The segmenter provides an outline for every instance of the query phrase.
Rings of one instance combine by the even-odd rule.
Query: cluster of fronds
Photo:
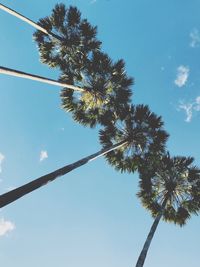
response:
[[[71,112],[75,121],[87,126],[93,127],[98,123],[102,123],[105,117],[106,110],[110,110],[114,112],[116,106],[119,107],[131,102],[131,97],[132,93],[130,87],[133,83],[133,79],[127,76],[125,69],[125,64],[123,60],[119,60],[114,64],[109,56],[101,51],[101,43],[96,37],[97,31],[97,27],[92,27],[87,20],[81,18],[81,14],[76,7],[69,7],[68,9],[62,4],[58,4],[53,10],[52,15],[40,20],[39,24],[50,32],[48,35],[40,31],[38,31],[33,35],[38,45],[41,61],[51,67],[58,67],[61,71],[60,80],[80,87],[85,90],[78,93],[65,87],[61,93],[62,108],[67,112]]]
[[[73,83],[84,89],[84,92],[77,93],[77,92],[64,88],[61,93],[62,107],[64,110],[72,112],[74,120],[84,125],[94,127],[98,123],[103,124],[108,112],[114,113],[116,109],[121,109],[131,101],[131,93],[130,86],[134,83],[132,79],[126,76],[124,66],[124,62],[121,60],[116,63],[113,63],[107,54],[100,52],[94,52],[82,71],[80,77],[74,76]],[[68,74],[62,74],[60,80],[68,83]]]
[[[62,88],[61,95],[62,107],[66,112],[71,112],[74,120],[86,126],[93,127],[99,124],[104,127],[100,130],[99,138],[103,148],[110,148],[114,145],[124,143],[119,148],[111,151],[105,155],[108,162],[118,170],[132,172],[138,169],[140,177],[140,191],[138,195],[145,207],[150,210],[154,218],[162,212],[164,219],[180,225],[184,225],[191,213],[196,213],[200,207],[200,171],[192,165],[194,158],[178,157],[171,157],[164,151],[168,135],[163,128],[163,122],[161,117],[150,111],[149,107],[145,105],[131,106],[131,87],[133,80],[126,73],[124,60],[113,62],[108,55],[101,50],[101,43],[97,38],[97,27],[93,27],[87,20],[81,18],[81,14],[75,6],[67,8],[62,4],[57,4],[53,10],[51,16],[41,19],[38,23],[50,33],[48,34],[38,31],[33,35],[38,45],[41,61],[49,66],[58,68],[61,72],[59,80],[83,89],[83,91],[77,91],[66,88]]]
[[[117,169],[121,171],[127,171],[132,172],[136,170],[140,165],[143,160],[147,157],[154,157],[160,153],[163,153],[168,135],[163,128],[163,120],[154,113],[149,110],[148,106],[142,105],[135,106],[131,105],[126,107],[123,111],[116,114],[117,118],[113,118],[107,125],[104,129],[100,131],[100,141],[104,148],[109,147],[116,143],[123,141],[123,140],[128,142],[118,150],[114,150],[110,152],[106,155],[107,161]]]
[[[96,51],[100,49],[101,43],[96,37],[97,29],[96,27],[92,27],[89,22],[85,19],[81,19],[81,13],[76,7],[72,7],[66,8],[64,4],[57,4],[53,10],[51,16],[43,18],[39,20],[38,24],[53,34],[46,34],[40,31],[35,31],[34,38],[38,45],[41,61],[51,67],[57,67],[65,71],[67,67],[73,72],[79,71],[80,68],[84,65],[87,60],[88,55],[93,51]]]
[[[151,211],[152,214],[155,218],[161,211],[163,215],[164,220],[173,222],[181,226],[185,224],[190,217],[192,213],[197,213],[199,210],[199,196],[200,192],[199,188],[200,184],[200,170],[192,165],[194,159],[190,157],[170,157],[169,153],[152,164],[149,160],[143,163],[147,166],[140,169],[140,189],[138,196],[141,200],[144,207]],[[163,208],[163,203],[165,204]]]

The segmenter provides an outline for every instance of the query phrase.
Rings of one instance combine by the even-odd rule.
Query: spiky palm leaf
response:
[[[199,210],[200,178],[200,170],[192,165],[194,159],[190,157],[181,157],[179,156],[171,158],[168,152],[168,154],[164,156],[158,161],[152,164],[149,160],[145,162],[144,166],[140,170],[140,191],[138,195],[141,200],[143,205],[149,210],[154,217],[156,217],[160,211],[163,202],[166,201],[166,203],[163,214],[163,219],[167,221],[171,221],[181,226],[185,224],[190,217],[191,213],[195,213]]]
[[[163,123],[161,117],[159,117],[154,113],[149,110],[148,106],[143,105],[139,105],[135,106],[131,105],[123,109],[123,113],[121,109],[118,114],[113,114],[109,119],[109,123],[104,129],[100,131],[100,141],[104,148],[108,147],[114,144],[123,140],[127,140],[129,142],[127,144],[116,151],[113,151],[107,154],[106,157],[109,163],[114,166],[117,170],[130,172],[135,171],[139,167],[141,163],[144,158],[149,157],[154,158],[164,151],[165,145],[168,135],[163,128]]]

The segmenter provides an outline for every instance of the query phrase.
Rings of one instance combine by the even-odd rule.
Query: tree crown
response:
[[[168,153],[155,162],[150,162],[149,159],[144,162],[145,167],[143,166],[140,170],[140,190],[138,195],[142,203],[151,213],[155,218],[162,209],[162,205],[165,201],[166,204],[164,208],[163,216],[164,220],[173,222],[181,226],[185,224],[190,217],[192,213],[197,213],[199,209],[200,179],[200,170],[196,167],[193,164],[194,159],[190,157],[185,157],[181,156],[171,157]]]
[[[147,156],[152,157],[158,155],[164,151],[166,142],[168,135],[163,128],[163,120],[154,113],[150,111],[149,107],[145,105],[139,105],[135,106],[129,105],[122,109],[118,110],[117,113],[108,114],[109,118],[109,124],[105,125],[104,129],[100,131],[100,141],[104,148],[111,146],[114,144],[123,140],[127,141],[127,144],[119,149],[120,150],[113,151],[107,154],[106,157],[109,163],[114,166],[118,170],[131,172],[137,170],[142,160]]]

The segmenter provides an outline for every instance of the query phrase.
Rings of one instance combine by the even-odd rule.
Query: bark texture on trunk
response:
[[[1,9],[10,14],[16,17],[32,26],[36,29],[43,32],[44,33],[50,35],[56,39],[60,41],[64,40],[59,36],[50,31],[49,31],[42,27],[41,26],[30,19],[26,17],[12,9],[2,4],[0,4],[0,9]]]
[[[154,235],[161,218],[163,214],[164,210],[165,207],[167,202],[167,198],[166,198],[163,203],[161,209],[160,213],[158,214],[153,223],[146,240],[144,244],[143,248],[139,256],[138,260],[136,264],[136,267],[143,267],[147,254],[149,248]]]
[[[1,195],[0,196],[0,208],[1,208],[11,203],[29,193],[43,186],[59,177],[64,175],[69,172],[93,160],[110,152],[111,151],[119,148],[127,143],[127,141],[123,141],[116,144],[109,148],[100,150],[100,151],[89,156],[83,158],[71,164],[67,165],[48,174],[40,177],[34,180],[15,189]]]
[[[2,74],[19,77],[22,78],[29,79],[41,82],[46,83],[53,85],[62,87],[66,87],[73,90],[78,91],[84,92],[84,89],[83,89],[79,87],[61,82],[51,79],[46,78],[41,76],[36,75],[24,72],[13,69],[0,66],[0,74]]]

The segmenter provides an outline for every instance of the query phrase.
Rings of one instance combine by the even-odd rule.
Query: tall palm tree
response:
[[[10,8],[2,4],[0,4],[0,9],[3,10],[8,13],[18,18],[32,26],[36,29],[44,33],[45,34],[51,35],[52,37],[57,39],[57,40],[61,41],[62,39],[61,37],[48,30],[40,25],[36,23],[30,19],[21,14]]]
[[[153,114],[155,121],[160,120],[160,127],[155,124],[155,128],[153,131],[153,125],[151,120],[151,126],[147,127],[144,134],[144,129],[142,126],[142,122],[138,121],[129,126],[129,121],[127,118],[124,124],[123,134],[122,134],[115,140],[116,142],[105,146],[102,150],[78,161],[69,165],[67,165],[55,171],[43,176],[15,189],[0,196],[0,207],[3,207],[21,197],[52,181],[61,176],[101,156],[110,154],[113,151],[118,151],[126,153],[127,148],[134,149],[131,147],[135,146],[135,153],[137,153],[137,157],[143,157],[143,152],[140,150],[137,151],[136,147],[145,147],[146,154],[156,153],[160,153],[164,146],[168,135],[164,131],[162,128],[161,118]],[[136,113],[138,114],[140,112],[144,113],[144,106],[137,106],[139,107],[129,109],[129,116],[133,122],[137,118]],[[151,140],[151,145],[145,145],[145,140],[141,137],[149,135]],[[158,141],[157,135],[161,130],[163,138]],[[134,158],[131,153],[131,159],[127,158],[128,162]],[[152,115],[148,109],[147,116]],[[107,116],[108,122],[111,117]],[[134,165],[136,170],[136,165],[139,161]],[[148,142],[148,138],[147,136],[146,142]],[[107,128],[108,135],[112,133],[109,133]],[[155,136],[152,136],[154,132]],[[148,123],[146,120],[146,124]]]
[[[75,74],[72,79],[69,79],[67,75],[63,75],[58,81],[44,77],[1,66],[0,67],[0,74],[9,75],[37,81],[63,87],[62,91],[61,91],[62,107],[65,111],[72,112],[74,120],[84,125],[88,125],[93,128],[98,122],[103,124],[103,119],[107,113],[109,111],[114,113],[118,108],[123,110],[125,105],[130,102],[131,90],[130,92],[129,86],[133,80],[125,78],[122,72],[123,61],[120,61],[112,65],[108,65],[111,64],[107,55],[100,53],[95,57],[95,62],[91,61],[91,65],[92,65],[85,76],[83,76],[82,82],[76,82],[74,86]]]
[[[193,213],[197,214],[199,210],[200,182],[200,170],[192,165],[194,159],[190,157],[183,157],[179,156],[175,157],[170,157],[169,153],[162,157],[159,161],[149,162],[149,159],[145,162],[144,166],[140,168],[140,189],[138,196],[145,208],[147,208],[155,219],[143,247],[136,264],[136,267],[141,267],[143,266],[152,240],[158,225],[161,218],[166,221],[172,222],[181,226],[183,226]]]
[[[100,51],[101,43],[96,37],[97,33],[97,27],[93,27],[86,19],[82,19],[80,11],[75,7],[66,8],[63,4],[57,4],[53,10],[51,16],[41,19],[39,24],[62,37],[64,41],[58,41],[50,36],[38,31],[34,34],[39,50],[41,62],[46,64],[51,67],[58,67],[61,71],[60,80],[86,89],[86,90],[78,94],[74,91],[69,92],[65,88],[61,93],[62,107],[66,112],[70,111],[75,121],[87,126],[94,127],[97,123],[101,123],[101,118],[104,114],[106,110],[112,108],[113,112],[116,105],[119,107],[131,102],[131,91],[130,87],[133,82],[132,78],[127,77],[123,60],[119,60],[114,64],[108,55]]]

